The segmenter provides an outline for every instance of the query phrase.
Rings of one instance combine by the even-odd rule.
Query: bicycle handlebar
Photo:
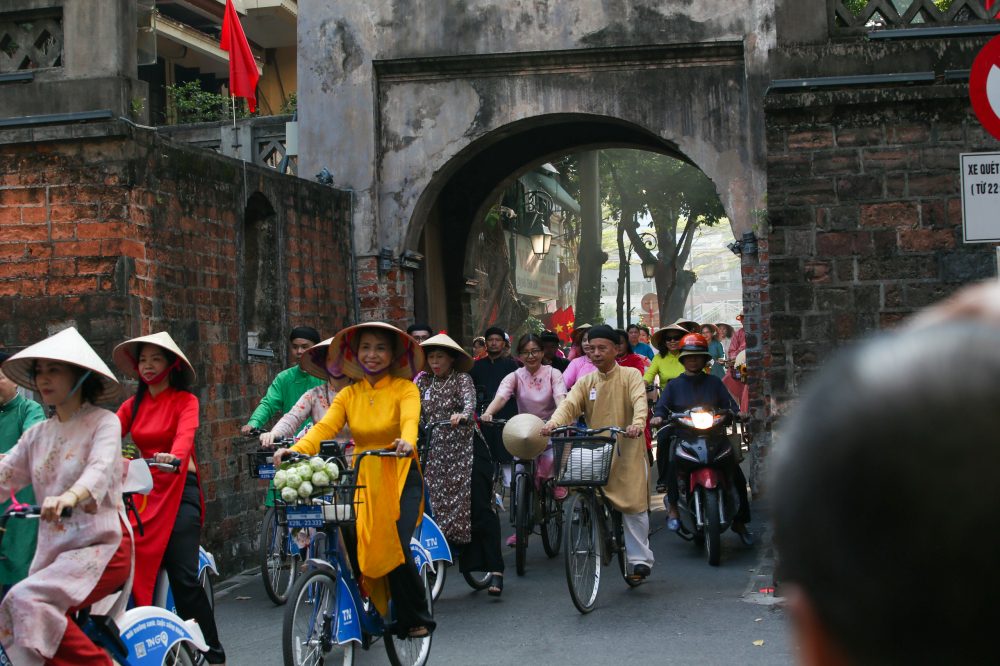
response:
[[[154,458],[144,458],[141,460],[151,467],[155,466],[160,468],[164,468],[168,471],[175,473],[179,472],[179,469],[181,461],[175,458],[172,462],[166,463],[157,462]]]
[[[618,427],[607,427],[595,429],[588,429],[573,425],[569,425],[558,427],[553,429],[552,433],[553,435],[573,432],[585,436],[595,436],[607,432],[615,435],[626,434],[626,430]]]

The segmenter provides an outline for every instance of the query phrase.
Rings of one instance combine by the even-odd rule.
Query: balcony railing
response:
[[[232,157],[240,158],[254,164],[280,171],[286,154],[286,122],[293,120],[291,115],[248,118],[237,120],[235,129],[231,120],[181,125],[167,125],[158,127],[157,131],[174,139],[182,141]],[[297,175],[297,157],[290,156],[284,170],[286,174]]]
[[[1000,0],[867,0],[828,0],[830,36],[843,36],[862,33],[875,29],[894,28],[893,29],[955,26],[996,22],[1000,13]]]

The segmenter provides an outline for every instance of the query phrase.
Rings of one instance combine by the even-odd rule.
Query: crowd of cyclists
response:
[[[652,429],[666,415],[696,406],[739,409],[741,394],[730,395],[731,359],[741,351],[742,337],[723,326],[680,321],[652,334],[642,327],[578,326],[567,349],[555,332],[527,333],[513,344],[508,333],[494,326],[474,341],[472,354],[445,333],[417,323],[405,332],[389,324],[367,323],[350,327],[325,340],[308,325],[292,329],[288,346],[294,365],[278,374],[241,433],[258,435],[261,446],[272,449],[275,467],[296,454],[317,455],[323,442],[336,441],[349,456],[388,449],[395,453],[357,471],[358,512],[355,529],[346,535],[368,599],[384,615],[392,599],[398,634],[414,639],[431,634],[436,626],[418,566],[408,545],[430,502],[435,520],[457,557],[461,572],[487,572],[491,597],[503,594],[502,530],[495,506],[501,486],[509,487],[518,463],[502,424],[521,414],[538,418],[530,437],[542,439],[542,450],[531,462],[536,485],[550,482],[565,460],[556,460],[550,435],[566,425],[617,429],[621,435],[602,497],[620,514],[629,575],[636,583],[650,575],[655,557],[649,547],[651,489],[669,493],[669,529],[677,531],[676,480],[663,443],[654,461]],[[160,569],[168,574],[178,616],[198,622],[208,648],[200,657],[208,664],[226,663],[211,604],[199,579],[199,535],[206,513],[194,445],[200,404],[189,388],[197,382],[194,366],[166,331],[123,341],[111,354],[120,374],[135,381],[136,392],[113,413],[96,404],[119,401],[124,390],[116,375],[74,328],[68,328],[17,353],[0,357],[0,446],[0,493],[12,496],[5,508],[39,504],[41,521],[12,524],[3,543],[0,564],[4,595],[0,608],[0,648],[12,664],[110,664],[71,618],[79,609],[104,604],[113,615],[130,598],[136,606],[150,606]],[[153,490],[130,512],[121,494],[130,457],[151,460],[169,471],[153,471]],[[51,414],[46,418],[40,405],[18,393],[17,387],[39,394]],[[743,506],[742,523],[749,522],[745,480],[740,472]],[[553,500],[561,503],[570,493],[566,486],[555,486]],[[430,442],[420,434],[443,421]],[[754,542],[741,523],[740,536],[748,546]],[[418,452],[420,441],[429,446],[422,465]]]

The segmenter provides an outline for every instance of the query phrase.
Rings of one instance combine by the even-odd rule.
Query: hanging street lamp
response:
[[[554,206],[550,195],[543,191],[537,190],[526,193],[523,197],[524,209],[526,220],[531,222],[526,234],[530,237],[533,252],[540,259],[547,255],[551,248],[552,232],[546,223],[553,210]]]

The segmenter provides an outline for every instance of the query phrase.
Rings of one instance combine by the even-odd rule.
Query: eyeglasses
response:
[[[532,357],[537,356],[543,354],[543,350],[536,349],[534,350],[522,350],[520,353],[521,356],[526,357]]]

